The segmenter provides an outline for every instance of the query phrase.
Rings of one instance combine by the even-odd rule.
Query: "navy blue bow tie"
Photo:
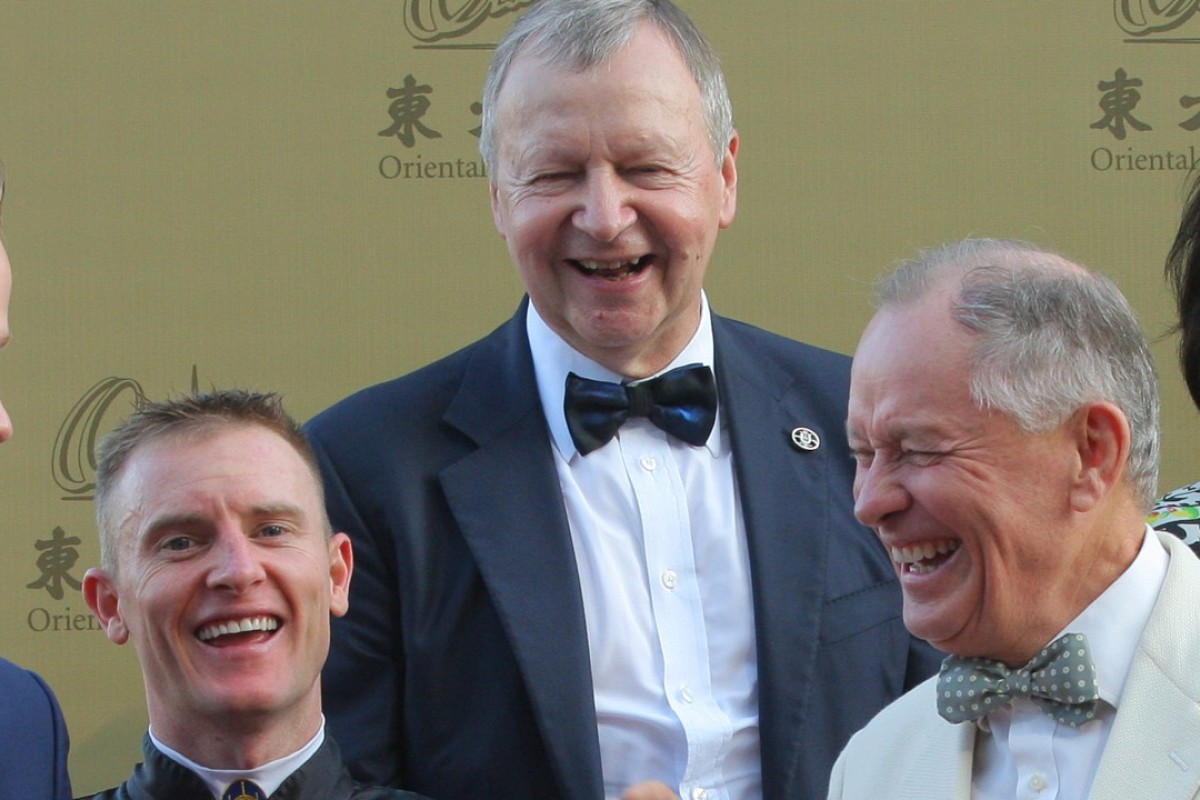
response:
[[[567,424],[575,446],[583,456],[608,442],[630,416],[643,416],[669,434],[691,445],[703,445],[707,440],[716,419],[717,395],[712,369],[704,365],[694,364],[671,370],[656,378],[632,384],[590,380],[571,373],[567,375],[564,408]]]

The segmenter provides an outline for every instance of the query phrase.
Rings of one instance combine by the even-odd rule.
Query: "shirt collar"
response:
[[[215,798],[220,798],[231,782],[240,779],[252,780],[269,796],[290,776],[312,757],[324,742],[325,734],[324,716],[316,734],[299,750],[248,771],[216,769],[200,765],[158,740],[150,728],[149,736],[154,746],[165,755],[195,773],[209,788]]]
[[[560,336],[550,328],[530,301],[527,305],[526,326],[539,394],[554,446],[565,460],[570,461],[578,452],[569,433],[564,413],[565,385],[566,377],[569,372],[594,380],[621,382],[623,377],[577,351]],[[697,363],[709,366],[715,371],[713,355],[714,351],[711,318],[706,295],[702,292],[700,322],[695,334],[683,349],[658,375],[680,366]],[[716,421],[706,443],[707,448],[714,457],[720,454],[721,407],[718,408]]]
[[[1152,613],[1168,569],[1169,556],[1151,529],[1147,525],[1141,547],[1131,566],[1063,630],[1082,633],[1087,636],[1096,667],[1101,699],[1117,707],[1143,632]]]

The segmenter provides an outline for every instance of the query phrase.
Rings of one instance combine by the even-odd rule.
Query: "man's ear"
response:
[[[1068,424],[1072,426],[1073,438],[1078,459],[1078,468],[1071,485],[1071,505],[1076,511],[1087,511],[1099,504],[1126,475],[1131,448],[1131,432],[1128,420],[1119,407],[1109,402],[1096,402],[1088,404],[1079,410]]]
[[[129,632],[121,616],[118,591],[114,582],[104,569],[92,568],[85,573],[82,590],[86,602],[100,623],[109,639],[116,644],[123,644],[129,639]]]
[[[353,569],[353,553],[351,541],[347,534],[340,532],[332,536],[330,542],[330,576],[331,590],[330,611],[333,616],[338,617],[342,616],[349,610],[349,587]]]
[[[506,222],[501,207],[501,199],[499,196],[499,189],[494,181],[489,181],[489,191],[490,205],[495,226],[501,237],[507,240]]]
[[[728,228],[733,222],[736,212],[737,188],[737,176],[736,159],[738,154],[740,143],[739,135],[735,129],[728,145],[719,171],[722,181],[722,192],[721,211],[719,217],[719,227]]]

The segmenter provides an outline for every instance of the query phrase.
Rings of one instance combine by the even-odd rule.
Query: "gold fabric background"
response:
[[[475,147],[479,88],[490,50],[522,0],[490,0],[490,16],[457,28],[437,16],[432,0],[282,0],[194,3],[177,0],[0,0],[0,154],[8,176],[3,232],[14,265],[13,342],[2,358],[0,381],[18,433],[1,451],[0,652],[45,675],[62,701],[73,739],[72,770],[78,794],[122,781],[135,761],[146,717],[133,648],[112,646],[94,626],[74,581],[98,559],[89,493],[91,436],[102,434],[141,392],[156,399],[194,384],[282,390],[294,414],[304,419],[355,389],[409,371],[484,334],[513,312],[522,291],[492,223]],[[1048,245],[1111,274],[1130,297],[1152,337],[1165,331],[1172,316],[1160,269],[1200,144],[1185,97],[1199,96],[1200,17],[1155,21],[1149,0],[858,2],[683,0],[723,55],[741,137],[739,219],[720,241],[707,286],[716,311],[847,353],[870,313],[865,288],[881,268],[921,247],[969,235],[1016,236]],[[1176,373],[1173,338],[1155,347],[1164,383],[1164,490],[1200,478],[1193,446],[1198,420]],[[1125,91],[1124,139],[1100,103],[1120,70],[1140,84]]]

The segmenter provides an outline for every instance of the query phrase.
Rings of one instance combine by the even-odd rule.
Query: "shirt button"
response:
[[[673,570],[667,569],[661,575],[661,581],[664,587],[672,591],[678,584],[678,574]]]
[[[679,691],[679,698],[685,703],[690,704],[694,701],[694,696],[692,690],[687,685],[683,685]]]
[[[648,472],[653,472],[657,466],[657,462],[655,458],[651,456],[644,456],[640,458],[640,463],[643,469]]]
[[[1044,776],[1040,773],[1036,773],[1029,778],[1029,788],[1035,792],[1039,793],[1046,788],[1047,782]]]
[[[692,800],[707,800],[709,796],[708,790],[698,787],[692,790],[691,795]]]

